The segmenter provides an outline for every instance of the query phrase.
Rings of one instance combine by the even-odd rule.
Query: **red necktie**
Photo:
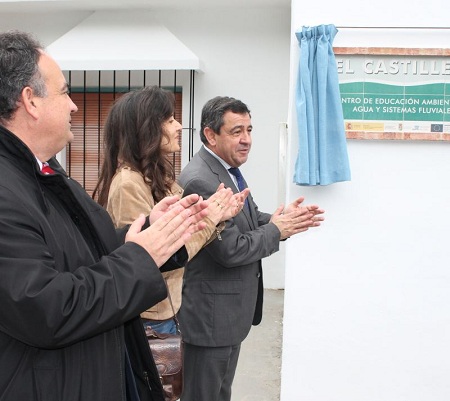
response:
[[[41,171],[45,174],[48,175],[54,174],[55,172],[49,165],[46,161],[45,163],[43,163]]]

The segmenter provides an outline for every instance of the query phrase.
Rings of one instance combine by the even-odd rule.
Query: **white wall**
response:
[[[295,133],[295,111],[290,107],[290,156],[287,181],[289,199],[304,194],[309,202],[317,203],[326,209],[326,220],[320,228],[288,241],[286,245],[286,280],[281,401],[448,401],[450,397],[450,346],[447,333],[450,328],[450,283],[448,233],[450,222],[450,143],[406,141],[347,141],[353,180],[324,187],[301,187],[291,184],[297,144]],[[318,10],[314,4],[292,0],[291,89],[295,81],[298,46],[293,33],[303,25],[310,26],[332,23],[338,26],[447,26],[443,2],[432,0],[423,9],[423,3],[382,1],[369,5],[354,1],[339,2]],[[341,29],[335,40],[334,46],[435,47],[450,47],[450,30]]]
[[[72,10],[69,12],[51,11],[44,6],[41,12],[26,12],[26,5],[20,4],[21,12],[0,12],[0,30],[3,31],[14,29],[18,29],[35,34],[43,45],[47,46],[55,40],[77,25],[92,14],[92,11],[78,11]]]

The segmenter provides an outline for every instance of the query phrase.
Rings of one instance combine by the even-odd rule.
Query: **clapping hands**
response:
[[[193,194],[180,200],[178,196],[167,197],[154,206],[150,215],[151,226],[142,231],[142,227],[145,222],[145,217],[142,213],[131,225],[126,236],[125,242],[131,241],[136,243],[144,248],[152,257],[159,268],[179,249],[184,245],[194,233],[206,227],[206,223],[202,221],[207,214],[206,208],[208,205],[200,196]]]
[[[241,192],[234,194],[230,188],[225,188],[223,183],[221,183],[214,194],[207,200],[208,206],[207,210],[209,218],[216,224],[230,219],[234,217],[242,210],[245,200],[251,190],[246,189]]]
[[[310,228],[319,226],[324,219],[323,214],[324,210],[315,205],[308,205],[302,206],[304,198],[300,197],[285,208],[282,204],[272,216],[270,221],[276,225],[280,231],[280,239],[285,239],[298,233],[306,231]]]

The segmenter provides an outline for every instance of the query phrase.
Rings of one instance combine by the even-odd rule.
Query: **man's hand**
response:
[[[280,239],[285,239],[300,232],[305,231],[312,227],[320,226],[320,222],[324,220],[323,214],[324,210],[315,205],[310,205],[300,206],[304,199],[303,197],[300,197],[293,202],[283,211],[284,206],[282,205],[278,208],[272,216],[271,221],[273,223],[277,226],[280,231]]]
[[[150,255],[159,268],[179,249],[188,241],[192,234],[206,227],[206,224],[201,221],[206,214],[203,203],[195,208],[191,206],[186,208],[181,203],[176,204],[172,204],[172,207],[158,218],[152,225],[141,232],[142,227],[145,222],[145,217],[142,213],[131,225],[125,238],[125,242],[131,241],[136,243],[143,247]],[[201,210],[193,214],[197,208],[201,208]]]
[[[320,221],[324,221],[324,216],[318,216],[324,214],[324,210],[320,208],[316,205],[309,205],[301,206],[304,200],[304,197],[299,197],[286,207],[283,213],[286,214],[296,210],[299,208],[303,208],[305,212],[308,211],[312,213],[313,213],[313,221],[319,224],[317,224],[313,226],[318,226],[320,225]]]

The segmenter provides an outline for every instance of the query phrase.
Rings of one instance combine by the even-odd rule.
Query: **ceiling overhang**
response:
[[[198,57],[161,23],[157,22],[149,11],[140,10],[132,11],[96,11],[71,30],[49,45],[46,50],[58,63],[62,70],[201,70],[201,63]]]

